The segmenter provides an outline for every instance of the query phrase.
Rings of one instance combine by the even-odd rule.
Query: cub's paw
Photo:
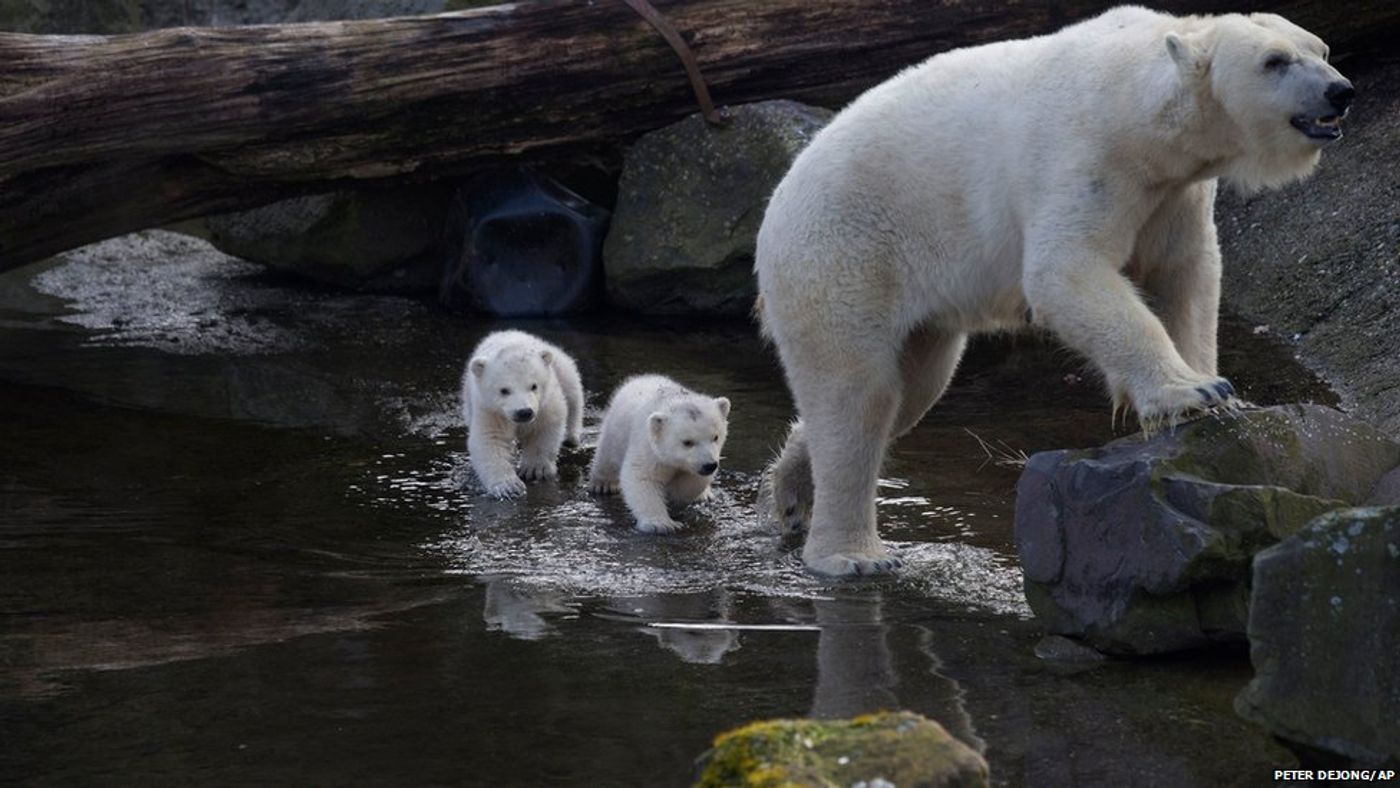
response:
[[[523,462],[520,467],[520,476],[527,481],[543,481],[557,478],[557,464],[549,461],[540,461],[538,462]]]
[[[1135,405],[1144,431],[1152,432],[1164,426],[1169,428],[1186,418],[1223,406],[1231,406],[1237,403],[1234,385],[1222,376],[1177,384],[1164,386],[1150,393]]]
[[[810,522],[813,504],[814,492],[810,477],[810,466],[806,462],[786,463],[780,460],[767,468],[760,485],[758,507],[763,521],[785,537],[796,536],[805,533]]]
[[[591,494],[598,495],[613,495],[619,493],[619,482],[616,480],[608,480],[594,479],[590,481],[588,489]]]
[[[636,528],[639,532],[653,534],[663,535],[676,533],[683,527],[681,523],[674,520],[667,520],[665,521],[658,521],[638,522]]]
[[[856,552],[837,553],[819,557],[804,557],[804,562],[808,569],[814,573],[830,577],[845,578],[886,574],[892,573],[903,566],[903,561],[886,551],[876,553]]]
[[[523,495],[528,491],[525,482],[518,477],[514,477],[496,484],[487,486],[487,494],[498,499],[506,499],[515,498]]]

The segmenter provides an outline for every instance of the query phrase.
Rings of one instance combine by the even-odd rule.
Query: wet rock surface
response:
[[[1367,68],[1349,65],[1341,66],[1355,83],[1358,97],[1346,122],[1345,138],[1326,150],[1314,177],[1284,189],[1249,197],[1223,192],[1216,212],[1224,258],[1223,300],[1229,307],[1294,345],[1299,358],[1335,384],[1346,405],[1393,435],[1400,434],[1400,311],[1400,226],[1394,209],[1400,197],[1400,169],[1393,165],[1400,156],[1400,65],[1393,63]]]
[[[846,721],[780,720],[754,723],[716,737],[714,748],[702,756],[696,786],[703,788],[738,785],[761,786],[922,786],[928,788],[971,788],[989,785],[988,768],[981,755],[948,734],[940,724],[910,712],[881,712]]]
[[[1320,514],[1365,499],[1379,478],[1400,463],[1400,446],[1363,422],[1322,406],[1295,404],[1207,417],[1147,440],[1130,436],[1094,450],[1048,452],[1032,456],[1017,486],[1016,540],[1025,576],[1026,597],[1036,615],[1052,633],[1081,637],[1100,650],[1123,653],[1157,653],[1244,639],[1251,560],[1256,552],[1294,533]]]
[[[614,304],[645,313],[745,315],[751,310],[755,290],[752,272],[755,239],[768,198],[798,153],[833,115],[830,111],[787,101],[770,101],[730,108],[730,122],[722,128],[710,127],[697,115],[641,137],[627,153],[619,187],[618,201],[604,249],[608,296]]]
[[[331,284],[368,291],[411,292],[429,291],[438,285],[442,263],[434,248],[442,232],[450,191],[445,185],[422,185],[337,192],[289,199],[247,211],[210,217],[205,220],[212,244],[225,253],[280,271]]]
[[[1287,740],[1371,766],[1400,764],[1400,602],[1400,506],[1345,509],[1326,514],[1290,538],[1258,554],[1254,562],[1254,581],[1248,631],[1256,677],[1235,701],[1240,714]]]

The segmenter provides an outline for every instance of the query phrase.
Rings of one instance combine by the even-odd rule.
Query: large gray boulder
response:
[[[208,217],[206,223],[212,244],[223,252],[277,270],[340,286],[379,291],[430,291],[438,285],[442,262],[434,248],[443,229],[449,195],[447,187],[436,185],[411,186],[355,190],[293,198],[243,212]]]
[[[1400,464],[1400,446],[1370,426],[1327,407],[1291,405],[1209,416],[1147,440],[1133,435],[1094,450],[1045,452],[1032,456],[1018,484],[1015,533],[1029,605],[1051,633],[1082,638],[1100,650],[1121,653],[1156,653],[1244,639],[1253,554],[1295,533],[1321,513],[1364,500],[1384,473]]]
[[[694,314],[745,315],[750,311],[755,293],[752,269],[756,236],[769,196],[798,154],[832,115],[829,111],[788,101],[771,101],[731,108],[729,124],[722,128],[710,127],[697,115],[641,137],[626,155],[612,224],[603,249],[608,297],[612,303],[636,311],[664,314]]]
[[[1362,765],[1400,764],[1400,507],[1343,509],[1320,517],[1300,533],[1258,554],[1254,562],[1254,582],[1248,628],[1255,678],[1236,700],[1236,710],[1281,738],[1346,757]]]

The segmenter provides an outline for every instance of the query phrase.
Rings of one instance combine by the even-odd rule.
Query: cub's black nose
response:
[[[1327,101],[1340,113],[1345,113],[1355,98],[1355,90],[1350,82],[1344,80],[1331,83],[1327,88],[1324,95]]]
[[[714,462],[703,464],[700,469],[700,474],[707,476],[715,473],[718,467],[718,463]]]
[[[516,422],[524,423],[530,421],[534,415],[533,409],[529,408],[523,408],[513,412],[513,417]]]

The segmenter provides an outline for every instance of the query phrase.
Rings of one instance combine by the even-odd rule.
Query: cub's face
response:
[[[727,418],[730,407],[729,400],[723,397],[715,399],[694,399],[658,411],[649,415],[649,434],[652,446],[659,459],[667,465],[684,469],[703,476],[708,476],[716,473],[727,434]]]
[[[520,424],[530,423],[538,415],[541,399],[551,381],[552,352],[547,351],[504,352],[491,359],[477,358],[472,360],[471,369],[476,378],[482,406],[498,411],[503,417]]]
[[[1257,185],[1274,185],[1307,175],[1318,162],[1321,147],[1343,136],[1341,125],[1354,95],[1351,83],[1327,62],[1328,48],[1320,38],[1274,14],[1255,14],[1248,17],[1222,17],[1208,68],[1212,94],[1241,132]]]

